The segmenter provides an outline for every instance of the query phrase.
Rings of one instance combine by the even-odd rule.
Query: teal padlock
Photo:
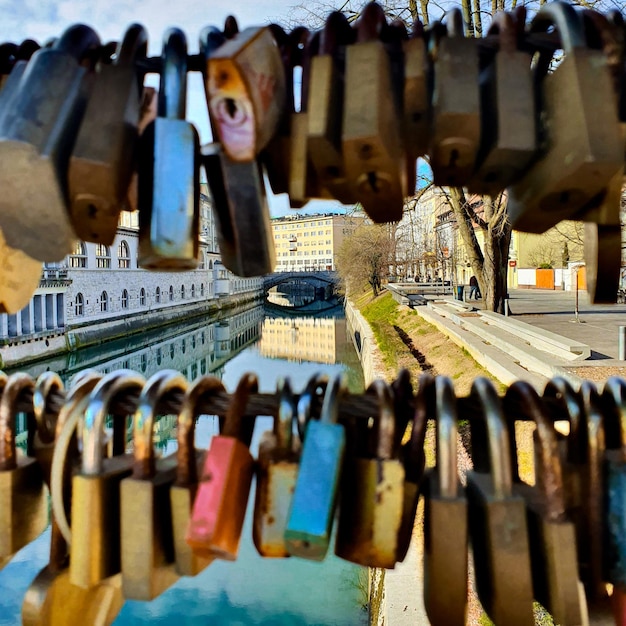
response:
[[[339,409],[339,402],[346,389],[345,377],[340,374],[326,390],[319,421],[313,420],[308,423],[301,460],[300,469],[296,483],[291,507],[285,531],[285,542],[287,550],[291,555],[318,561],[323,560],[328,550],[331,535],[345,449],[345,434],[344,427],[338,423]]]

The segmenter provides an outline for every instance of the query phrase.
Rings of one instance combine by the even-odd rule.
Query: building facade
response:
[[[280,272],[305,271],[335,271],[335,256],[346,238],[352,235],[357,226],[363,223],[366,218],[360,215],[346,214],[325,214],[309,215],[295,214],[291,216],[272,219],[272,230],[276,252],[276,271]]]

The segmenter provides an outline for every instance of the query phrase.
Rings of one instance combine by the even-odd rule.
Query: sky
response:
[[[0,42],[20,42],[26,38],[34,39],[41,44],[53,37],[57,37],[70,25],[80,23],[89,25],[98,33],[102,42],[121,39],[126,28],[133,22],[138,22],[147,28],[149,36],[149,55],[160,56],[163,35],[169,26],[176,26],[186,32],[190,54],[198,52],[198,40],[201,30],[208,25],[222,27],[226,16],[233,14],[237,19],[241,30],[247,27],[275,22],[284,22],[296,3],[273,0],[241,0],[237,2],[221,0],[22,0],[0,0]],[[192,73],[188,75],[187,119],[198,128],[202,144],[211,140],[204,92],[200,75]],[[273,196],[269,195],[270,209],[273,216],[283,215],[291,213],[285,196]],[[309,212],[335,212],[341,209],[341,205],[335,202],[312,202],[302,211]],[[158,85],[158,78],[147,76],[146,84]]]

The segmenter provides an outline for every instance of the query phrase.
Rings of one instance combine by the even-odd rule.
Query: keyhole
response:
[[[369,184],[371,188],[374,193],[378,193],[380,190],[378,183],[378,179],[375,171],[372,171],[367,173],[367,179]]]
[[[236,103],[235,100],[231,98],[227,98],[226,100],[225,98],[225,104],[226,110],[228,114],[231,118],[235,118],[238,108]]]
[[[456,168],[457,166],[457,162],[459,158],[459,153],[457,149],[453,149],[451,152],[448,167],[452,168]]]

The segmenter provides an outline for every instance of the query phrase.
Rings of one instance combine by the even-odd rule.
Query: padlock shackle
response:
[[[366,393],[372,395],[376,395],[379,410],[378,415],[374,418],[375,426],[372,431],[375,436],[375,442],[374,453],[376,459],[387,460],[392,460],[395,456],[395,417],[393,393],[389,385],[384,381],[380,379],[376,379],[367,388]]]
[[[461,11],[458,7],[456,7],[446,12],[443,23],[446,29],[446,33],[448,37],[457,37],[461,38],[465,37],[465,25],[463,15]]]
[[[155,373],[145,384],[138,399],[138,405],[132,420],[133,428],[134,461],[132,478],[140,480],[148,480],[154,477],[156,470],[155,456],[153,446],[155,418],[159,410],[163,410],[164,401],[174,396],[183,397],[188,388],[188,383],[185,377],[177,371],[165,369]]]
[[[136,23],[132,23],[127,29],[122,40],[117,46],[115,54],[115,66],[124,67],[134,66],[138,59],[147,57],[148,46],[148,35],[147,31],[143,25]]]
[[[30,39],[25,39],[19,46],[17,50],[16,56],[16,60],[24,60],[28,61],[36,51],[38,51],[41,47],[37,41]]]
[[[158,116],[162,118],[184,120],[186,113],[187,69],[188,62],[186,37],[183,31],[177,28],[169,28],[164,36],[160,80],[158,96]]]
[[[324,394],[329,380],[327,374],[317,373],[310,377],[305,388],[299,397],[297,404],[297,423],[300,440],[304,442],[307,426],[312,417],[313,398]],[[322,392],[318,393],[319,389]]]
[[[556,432],[545,405],[536,391],[530,384],[524,381],[516,381],[507,388],[504,400],[505,412],[509,403],[521,408],[522,412],[531,417],[536,426],[535,434],[538,442],[539,453],[537,457],[540,467],[535,469],[536,476],[541,472],[541,479],[537,478],[536,483],[537,487],[542,490],[545,507],[546,518],[552,522],[560,522],[566,518],[566,508],[562,466],[559,455]],[[517,457],[513,460],[517,465]]]
[[[377,2],[369,2],[362,11],[356,25],[357,34],[356,39],[357,43],[362,43],[374,41],[379,41],[382,32],[387,23],[385,14],[383,9]]]
[[[288,378],[280,378],[277,382],[277,393],[279,397],[278,411],[274,423],[273,432],[275,436],[278,451],[291,452],[293,443],[293,424],[297,410],[295,399]]]
[[[338,374],[327,387],[325,391],[320,417],[320,422],[326,424],[337,424],[339,420],[339,403],[341,398],[347,391],[347,382],[344,374]]]
[[[83,449],[81,468],[83,475],[97,475],[102,472],[104,459],[103,446],[105,421],[110,405],[116,396],[122,393],[139,396],[145,382],[145,378],[132,370],[123,369],[114,371],[102,378],[91,393],[88,406],[84,416],[84,426],[82,435]]]
[[[251,441],[254,424],[254,419],[244,419],[250,395],[258,392],[258,380],[256,374],[252,373],[246,373],[240,379],[228,407],[223,427],[221,430],[220,435],[237,439],[249,447]]]
[[[561,47],[566,54],[577,48],[587,48],[587,45],[582,18],[572,5],[561,0],[554,0],[542,6],[531,22],[529,30],[530,33],[545,32],[550,28],[553,27],[557,30],[560,38]]]
[[[393,393],[395,422],[394,451],[400,448],[403,437],[408,425],[412,418],[415,410],[413,405],[414,395],[410,372],[403,368],[392,383],[391,388]]]
[[[33,412],[40,440],[45,444],[53,442],[55,438],[56,424],[57,419],[55,414],[51,420],[52,412],[49,410],[50,396],[55,393],[63,392],[64,388],[63,381],[56,372],[48,371],[41,374],[37,379],[33,394]]]
[[[197,484],[197,470],[195,448],[195,429],[196,417],[201,414],[199,410],[200,402],[210,397],[227,391],[219,379],[213,376],[204,376],[197,380],[187,391],[177,418],[177,465],[176,486],[187,487]]]
[[[512,471],[509,435],[500,400],[495,389],[490,381],[483,377],[479,377],[474,380],[471,389],[470,396],[476,401],[480,408],[480,417],[484,420],[486,425],[490,467],[493,484],[494,494],[499,499],[509,498],[512,494]]]
[[[420,376],[415,401],[410,439],[404,447],[403,458],[406,480],[418,484],[421,480],[425,465],[424,445],[428,419],[436,416],[435,386],[435,379],[431,374],[425,373]]]
[[[619,377],[613,376],[608,379],[605,383],[601,399],[603,407],[604,424],[606,443],[607,448],[614,449],[621,449],[623,458],[626,462],[626,381]]]
[[[341,47],[353,43],[355,34],[346,17],[341,11],[333,11],[327,18],[325,23],[320,32],[319,48],[318,55],[328,55],[336,57]]]
[[[232,15],[226,17],[224,25],[224,34],[227,39],[231,39],[235,37],[240,31],[237,19]]]
[[[14,43],[4,43],[0,45],[0,74],[5,75],[9,74],[11,71],[17,58],[18,46]]]
[[[95,31],[87,25],[81,24],[74,24],[64,31],[60,38],[54,42],[52,49],[66,53],[76,58],[79,63],[90,50],[100,47],[101,43],[99,37]]]
[[[3,388],[0,402],[0,471],[15,470],[17,466],[16,445],[15,441],[16,431],[16,419],[19,412],[16,407],[24,394],[33,393],[35,386],[35,381],[29,374],[18,372],[6,378],[4,374],[0,379],[0,384]],[[32,432],[33,420],[31,414],[27,419],[28,436],[27,453],[30,456],[34,433]]]
[[[498,11],[493,18],[486,36],[498,34],[499,50],[506,53],[513,53],[519,49],[519,41],[517,25],[513,17],[510,13],[503,11]]]
[[[200,51],[206,61],[226,40],[224,33],[214,26],[209,25],[203,28],[199,37]]]
[[[435,379],[436,409],[436,469],[438,476],[439,490],[441,498],[453,500],[458,497],[458,457],[457,452],[458,420],[456,402],[456,398],[452,381],[448,377],[439,376]]]
[[[558,415],[552,415],[553,419],[560,417],[564,413],[569,423],[569,433],[567,439],[567,462],[578,465],[585,464],[587,457],[587,436],[582,407],[576,393],[568,381],[562,377],[556,377],[548,381],[542,396],[558,404]]]

